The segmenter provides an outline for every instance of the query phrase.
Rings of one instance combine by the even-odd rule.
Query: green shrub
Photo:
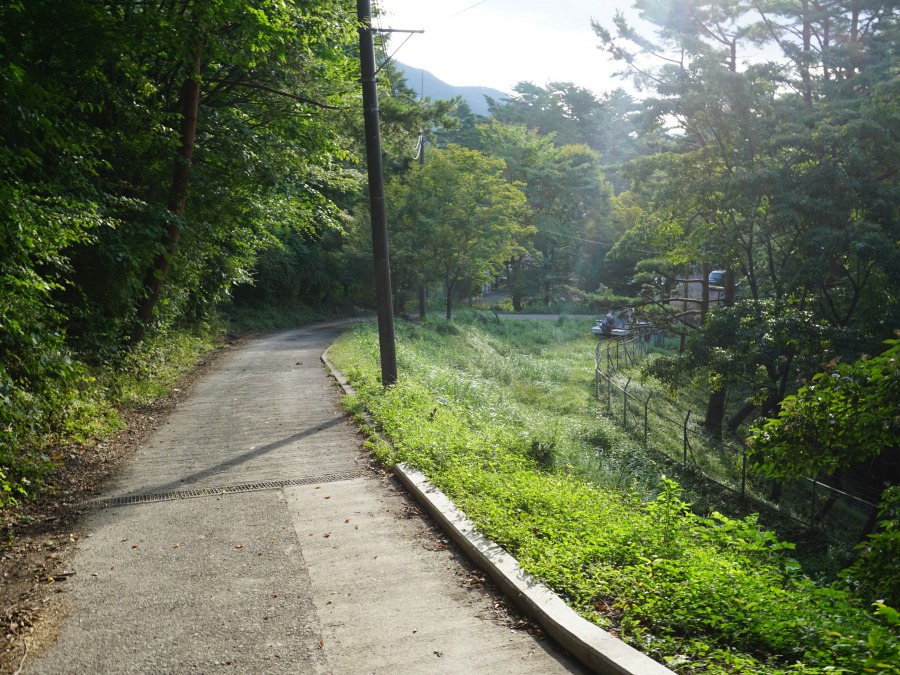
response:
[[[360,326],[331,349],[331,356],[358,389],[360,403],[371,413],[391,443],[371,442],[380,458],[414,464],[465,511],[483,533],[514,554],[525,569],[546,583],[585,617],[644,650],[679,672],[730,673],[860,673],[893,673],[898,653],[896,615],[888,606],[873,613],[848,590],[810,582],[790,554],[793,547],[761,528],[755,516],[735,520],[718,513],[698,516],[682,498],[679,484],[656,473],[655,485],[634,477],[652,476],[655,469],[641,466],[641,451],[599,418],[591,401],[591,342],[582,321],[481,323],[457,317],[455,332],[427,325],[398,330],[399,382],[386,390],[380,385],[377,337],[374,327]]]
[[[872,601],[879,601],[895,607],[900,607],[900,570],[897,565],[900,561],[900,486],[891,486],[883,492],[879,509],[877,529],[855,548],[859,554],[857,561],[842,573],[843,579],[854,592],[863,598]]]

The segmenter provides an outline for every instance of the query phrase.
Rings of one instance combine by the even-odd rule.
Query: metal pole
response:
[[[630,376],[626,383],[624,390],[624,394],[623,417],[623,428],[627,429],[627,416],[628,394],[627,390],[630,384],[632,378]]]
[[[687,413],[684,423],[683,430],[683,464],[686,469],[687,463],[688,435],[688,425],[691,414],[690,409]]]
[[[645,401],[644,428],[644,448],[646,449],[648,446],[648,418],[649,404],[653,394],[652,391],[648,396],[646,403]]]
[[[742,469],[741,492],[741,496],[744,497],[746,492],[747,463],[747,449],[744,445],[742,455]]]
[[[810,527],[813,528],[815,527],[816,499],[817,477],[813,477],[812,487],[810,521]]]
[[[392,300],[381,143],[373,30],[371,26],[371,0],[357,0],[358,26],[367,159],[376,295],[382,380],[383,386],[388,387],[397,381],[396,351],[392,307]]]

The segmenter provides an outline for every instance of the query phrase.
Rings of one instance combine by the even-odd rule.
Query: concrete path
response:
[[[222,358],[140,449],[117,482],[83,521],[67,598],[70,611],[54,644],[26,660],[22,673],[491,673],[577,673],[581,670],[547,643],[497,621],[496,601],[392,480],[370,471],[366,452],[337,405],[337,393],[318,358],[339,333],[343,324],[331,323],[260,339]]]

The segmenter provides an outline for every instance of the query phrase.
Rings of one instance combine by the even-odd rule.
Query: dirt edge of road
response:
[[[141,409],[121,413],[125,427],[111,436],[90,444],[68,446],[54,449],[62,459],[51,490],[39,499],[5,511],[0,556],[0,673],[18,673],[28,657],[36,655],[56,640],[60,624],[67,614],[66,582],[75,572],[73,566],[76,544],[83,534],[81,522],[85,511],[84,503],[102,493],[146,439],[191,392],[193,384],[202,377],[225,355],[247,343],[253,336],[232,340],[202,358],[194,369],[181,378],[170,396]],[[489,579],[453,543],[448,541],[432,518],[419,507],[406,488],[372,458],[370,467],[405,497],[408,503],[407,517],[421,518],[428,526],[437,545],[451,549],[466,572],[458,582],[465,587],[482,587],[494,597],[492,620],[513,630],[525,630],[539,639],[545,639],[542,629],[508,603]]]
[[[54,455],[59,456],[60,467],[54,476],[52,486],[39,498],[5,510],[0,552],[0,673],[17,673],[27,656],[37,652],[55,640],[60,622],[66,613],[65,592],[66,580],[74,574],[72,564],[85,502],[100,494],[141,444],[178,404],[189,396],[194,382],[201,377],[224,355],[246,343],[251,337],[229,338],[222,346],[202,357],[191,371],[183,375],[170,395],[142,408],[119,412],[125,427],[109,437],[81,445],[71,445],[54,448]]]

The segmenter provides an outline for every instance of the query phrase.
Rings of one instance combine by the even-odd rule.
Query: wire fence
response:
[[[648,449],[664,453],[685,468],[701,474],[704,478],[765,508],[773,509],[806,527],[821,531],[831,538],[848,543],[859,541],[874,525],[878,496],[871,494],[855,494],[813,478],[776,483],[753,472],[748,462],[748,447],[738,438],[727,438],[713,432],[683,403],[657,390],[646,387],[626,372],[638,366],[652,352],[668,352],[677,347],[679,340],[646,326],[639,326],[620,339],[600,339],[595,350],[595,397],[605,407],[609,416]]]

